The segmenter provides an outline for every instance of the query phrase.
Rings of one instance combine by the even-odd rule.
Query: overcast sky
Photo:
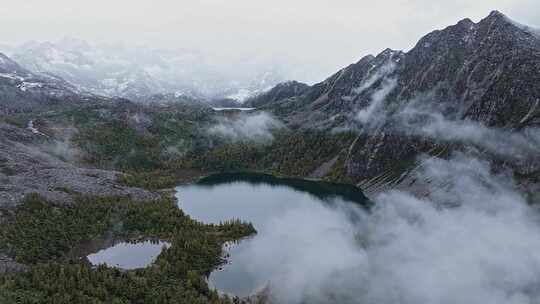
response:
[[[17,0],[0,0],[0,43],[14,44],[29,40],[55,40],[65,36],[77,37],[93,42],[106,41],[160,47],[175,47],[209,50],[223,54],[246,54],[254,51],[283,58],[287,57],[299,65],[310,65],[317,74],[327,75],[369,53],[377,53],[387,47],[406,50],[412,47],[419,38],[434,29],[445,27],[467,17],[477,21],[496,8],[517,21],[540,28],[540,0],[397,0],[393,1],[369,0],[190,0]]]

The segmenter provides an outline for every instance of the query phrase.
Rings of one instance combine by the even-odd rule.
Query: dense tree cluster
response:
[[[180,168],[199,168],[212,172],[241,171],[245,170],[262,171],[285,176],[308,176],[324,163],[330,160],[351,144],[355,137],[353,133],[343,133],[331,134],[314,131],[280,131],[275,134],[275,138],[270,144],[264,145],[254,142],[227,143],[203,152],[194,151],[178,162]],[[343,165],[343,162],[337,163]]]
[[[150,202],[134,202],[126,198],[80,198],[77,203],[69,206],[56,206],[35,195],[30,195],[25,199],[24,204],[9,217],[0,237],[2,250],[7,251],[19,261],[30,265],[29,271],[0,277],[0,303],[232,303],[232,299],[218,296],[217,292],[208,288],[205,278],[213,269],[223,263],[222,246],[224,242],[235,240],[255,233],[253,226],[236,220],[216,225],[206,225],[192,220],[179,209],[171,198]],[[144,269],[125,271],[104,266],[94,267],[73,255],[71,249],[81,242],[102,236],[107,233],[126,238],[154,238],[169,241],[172,247],[164,249],[154,265]]]
[[[198,107],[179,104],[147,106],[128,102],[118,103],[92,103],[70,107],[52,108],[45,112],[26,114],[10,117],[10,122],[20,122],[24,124],[31,119],[41,122],[40,129],[53,138],[64,140],[68,139],[70,144],[80,150],[80,161],[102,168],[133,172],[148,171],[163,169],[163,164],[168,160],[180,157],[187,151],[191,150],[198,146],[206,146],[206,137],[201,135],[201,126],[210,120],[210,110]],[[71,130],[69,134],[62,134],[62,130]]]

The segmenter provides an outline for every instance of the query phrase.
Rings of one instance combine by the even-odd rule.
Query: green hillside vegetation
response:
[[[119,178],[123,184],[154,190],[174,187],[180,182],[188,182],[208,173],[252,170],[284,176],[299,177],[307,177],[322,164],[339,154],[353,142],[355,134],[346,132],[334,133],[312,130],[302,130],[280,129],[273,131],[273,141],[263,142],[247,139],[235,141],[206,132],[222,114],[200,106],[180,104],[147,106],[126,102],[119,104],[95,104],[53,109],[43,113],[23,115],[10,119],[14,121],[26,121],[33,119],[43,132],[65,141],[78,152],[78,162],[94,167],[125,172]],[[345,181],[346,177],[343,170],[343,162],[340,162],[341,167],[335,167],[326,179],[333,181]],[[67,137],[64,130],[71,130]]]
[[[80,198],[76,204],[68,206],[56,206],[35,195],[30,195],[25,199],[24,204],[11,215],[1,231],[0,242],[4,250],[11,253],[17,260],[31,266],[27,272],[0,277],[0,303],[230,303],[231,299],[219,296],[215,291],[208,288],[204,277],[223,262],[221,248],[224,242],[236,240],[256,232],[251,224],[233,221],[217,225],[206,225],[192,220],[177,207],[173,199],[164,199],[152,202],[134,202],[126,198]],[[100,237],[106,234],[112,234],[116,237],[161,239],[171,243],[171,247],[163,251],[153,266],[141,270],[126,271],[102,266],[95,268],[77,257],[70,255],[71,248],[84,241]]]
[[[206,151],[195,151],[189,154],[178,163],[179,168],[201,168],[213,172],[220,172],[244,170],[264,171],[278,175],[305,177],[317,169],[320,165],[338,155],[344,147],[348,147],[355,138],[353,133],[342,133],[332,134],[314,131],[279,131],[272,142],[266,145],[262,145],[256,142],[228,143]]]

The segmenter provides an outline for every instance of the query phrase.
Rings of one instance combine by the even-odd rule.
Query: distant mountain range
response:
[[[272,87],[278,83],[284,81],[286,76],[278,64],[273,63],[271,59],[254,56],[242,62],[217,62],[200,52],[191,50],[169,50],[140,47],[130,47],[120,44],[110,44],[92,45],[82,40],[66,38],[56,42],[29,42],[17,47],[3,47],[12,59],[31,72],[42,77],[53,75],[63,78],[80,91],[108,97],[119,97],[142,101],[153,95],[183,97],[202,100],[227,99],[240,103],[249,97]]]

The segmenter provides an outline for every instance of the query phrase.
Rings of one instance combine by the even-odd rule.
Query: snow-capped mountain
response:
[[[254,57],[249,60],[241,62],[219,62],[198,51],[181,49],[177,50],[153,49],[145,47],[131,47],[120,44],[108,44],[92,45],[82,40],[67,38],[54,42],[28,42],[12,50],[12,58],[31,72],[42,75],[58,75],[82,91],[105,96],[117,96],[142,101],[149,96],[160,94],[184,95],[192,98],[209,100],[221,98],[228,98],[240,102],[275,85],[284,80],[283,72],[266,59]]]
[[[44,105],[55,103],[67,103],[81,101],[88,97],[88,95],[82,94],[78,89],[62,79],[55,76],[44,74],[36,74],[22,67],[10,58],[0,52],[0,113],[7,113],[25,111]]]

